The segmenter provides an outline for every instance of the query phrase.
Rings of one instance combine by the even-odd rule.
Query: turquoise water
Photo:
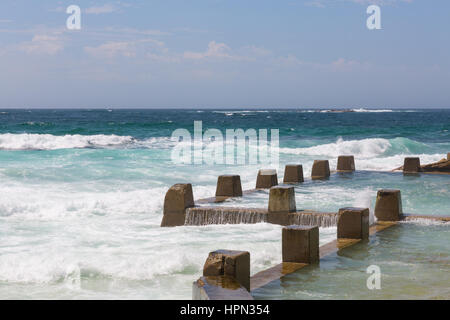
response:
[[[203,121],[203,128],[232,129],[237,128],[280,129],[280,165],[278,171],[281,178],[286,163],[303,163],[305,176],[309,176],[313,159],[329,159],[333,170],[339,154],[354,154],[358,172],[348,175],[334,175],[327,181],[318,182],[308,179],[296,189],[297,208],[334,211],[344,206],[365,206],[373,209],[376,191],[381,188],[401,188],[405,212],[436,215],[450,214],[450,176],[423,175],[412,177],[384,172],[402,165],[404,156],[420,156],[423,163],[441,160],[450,150],[450,110],[421,111],[359,110],[353,113],[331,113],[309,110],[231,110],[0,110],[0,298],[75,298],[126,298],[149,299],[191,298],[191,282],[198,278],[208,252],[219,248],[249,250],[252,255],[252,274],[275,264],[281,260],[281,227],[264,224],[228,226],[160,228],[164,194],[173,183],[192,182],[196,199],[214,195],[217,176],[226,173],[240,174],[244,189],[254,188],[257,170],[265,166],[260,164],[238,165],[175,165],[170,158],[175,142],[169,138],[175,129],[185,128],[192,132],[194,121]],[[232,200],[227,204],[263,207],[267,205],[268,193],[262,192],[242,199]],[[335,238],[335,228],[321,229],[321,243]],[[448,241],[438,239],[437,245],[448,246]],[[448,225],[436,234],[447,232]]]
[[[450,242],[450,230],[448,226],[439,224],[419,225],[412,223],[403,223],[377,234],[373,237],[369,243],[360,243],[324,258],[318,267],[311,266],[283,278],[253,292],[253,296],[257,299],[370,299],[450,299],[450,253],[448,249],[443,249],[442,244]],[[373,265],[380,267],[380,288],[369,290],[367,286],[367,280],[371,274],[367,274],[367,268]]]

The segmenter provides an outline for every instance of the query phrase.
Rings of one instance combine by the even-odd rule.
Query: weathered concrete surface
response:
[[[278,180],[276,170],[268,169],[260,169],[258,173],[256,184],[256,189],[268,189],[274,186],[278,185]]]
[[[246,251],[222,250],[218,250],[210,253],[204,265],[203,272],[203,276],[228,276],[237,280],[242,286],[248,290],[250,290],[250,253]]]
[[[337,167],[337,171],[340,172],[351,172],[355,171],[355,165],[354,156],[352,155],[348,156],[339,156],[338,158]]]
[[[167,227],[180,226],[184,225],[185,221],[185,213],[186,209],[194,206],[193,193],[191,184],[175,184],[168,190],[165,196],[164,205],[163,218],[161,223],[161,227]]]
[[[218,177],[218,178],[216,190],[216,197],[239,197],[243,195],[242,191],[241,180],[239,175],[222,175]]]
[[[416,157],[406,157],[404,160],[403,172],[406,173],[417,173],[421,171],[420,160],[420,158]]]
[[[347,239],[356,239],[367,240],[369,237],[369,208],[341,208],[338,213],[337,234],[337,238],[340,239],[344,238]]]
[[[397,221],[401,220],[403,215],[402,206],[401,194],[400,190],[394,190],[384,189],[378,191],[377,196],[375,208],[375,215],[379,221]]]
[[[302,268],[309,264],[303,263],[298,263],[284,262],[275,266],[259,272],[251,277],[251,291],[261,287],[273,281],[277,280]]]
[[[330,172],[329,161],[327,160],[314,160],[314,161],[311,174],[311,178],[314,180],[321,179],[325,179],[329,177],[330,176]]]
[[[253,300],[253,298],[250,294],[247,289],[240,285],[240,284],[235,278],[228,276],[211,276],[207,277],[202,277],[193,283],[193,287],[192,298],[194,300]]]
[[[288,214],[296,211],[295,194],[294,187],[292,186],[280,185],[282,186],[275,186],[270,189],[268,209],[268,213],[267,222],[275,224],[287,225],[289,220]]]
[[[315,263],[319,261],[319,228],[316,226],[289,226],[282,229],[282,261],[285,262],[303,263],[310,264]]]
[[[285,168],[283,183],[288,184],[295,184],[304,182],[303,169],[302,165],[286,165]]]

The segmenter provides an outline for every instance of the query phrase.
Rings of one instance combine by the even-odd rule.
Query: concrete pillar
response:
[[[391,190],[385,189],[383,190],[379,190],[377,196],[375,208],[375,215],[378,220],[383,221],[397,221],[401,219],[403,214],[402,209],[402,205],[401,194],[400,190]]]
[[[304,182],[303,172],[303,168],[302,165],[286,165],[285,167],[284,178],[283,182],[287,184],[287,183],[291,184],[291,183],[295,184]]]
[[[350,155],[352,156],[339,156],[338,158],[337,167],[337,171],[342,172],[351,172],[355,171],[355,167],[354,156]]]
[[[316,226],[290,226],[282,228],[282,258],[283,262],[290,262],[311,264],[319,262],[319,228]]]
[[[338,213],[337,234],[337,238],[354,239],[361,239],[365,240],[369,238],[369,208],[341,208]]]
[[[168,227],[179,226],[184,225],[185,221],[185,212],[187,208],[194,207],[193,193],[191,184],[175,184],[168,190],[165,196],[164,205],[164,212],[163,218],[161,223],[161,227]]]
[[[239,175],[222,175],[218,177],[216,192],[216,196],[238,197],[242,196],[242,189],[240,177]]]
[[[404,160],[403,172],[406,173],[416,173],[420,172],[420,158],[416,157],[406,157]]]
[[[315,160],[313,164],[311,175],[311,176],[313,180],[320,179],[325,179],[329,177],[330,175],[329,161],[327,160]]]
[[[270,189],[268,211],[267,222],[270,223],[284,225],[288,225],[289,218],[288,213],[297,211],[296,210],[295,195],[294,186],[275,186]]]
[[[210,253],[204,265],[203,276],[229,276],[236,279],[239,283],[249,291],[250,289],[250,253],[246,251],[218,250]]]
[[[256,189],[268,189],[274,186],[278,185],[278,180],[276,170],[270,169],[260,169],[258,173],[256,185]]]

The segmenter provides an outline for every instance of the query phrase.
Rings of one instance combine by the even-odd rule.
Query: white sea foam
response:
[[[352,111],[357,112],[377,113],[383,113],[390,112],[394,112],[393,110],[389,109],[372,109],[358,108],[356,109],[352,109]]]
[[[4,134],[0,134],[0,150],[50,150],[65,149],[88,148],[128,147],[145,148],[170,148],[175,144],[170,137],[153,137],[143,140],[139,140],[129,136],[107,135],[100,134],[98,135],[65,135],[61,136],[49,134],[17,134],[8,133]]]
[[[5,134],[0,134],[0,149],[13,150],[50,150],[72,148],[86,148],[105,147],[122,145],[133,142],[133,138],[130,136],[104,135],[69,135],[59,136],[48,134],[15,134],[7,133]]]
[[[316,155],[332,157],[336,157],[340,155],[350,154],[356,157],[370,158],[382,155],[392,146],[391,142],[387,139],[377,138],[344,141],[341,137],[334,143],[330,143],[304,148],[280,148],[280,153],[286,153],[302,155]]]

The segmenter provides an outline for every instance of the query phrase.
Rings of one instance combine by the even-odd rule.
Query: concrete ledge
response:
[[[179,226],[184,225],[185,221],[185,213],[186,209],[194,206],[193,193],[191,184],[175,184],[168,190],[165,196],[164,205],[163,218],[161,223],[161,227],[168,227]]]
[[[239,175],[222,175],[218,177],[218,178],[216,190],[216,197],[239,197],[243,195],[242,191],[241,180]]]
[[[246,251],[222,250],[218,250],[210,253],[204,265],[203,272],[203,276],[228,276],[233,278],[249,291],[250,289],[250,253]]]
[[[322,179],[326,179],[330,177],[330,172],[329,161],[327,160],[314,160],[314,161],[311,174],[311,178],[314,180]]]
[[[441,215],[437,216],[424,215],[412,214],[403,214],[403,220],[410,221],[412,220],[423,219],[438,221],[445,222],[450,222],[450,216],[445,216]]]
[[[295,184],[304,182],[303,172],[303,168],[302,165],[286,165],[285,168],[283,183],[288,184]]]
[[[400,190],[383,189],[378,191],[377,196],[375,208],[375,214],[376,218],[380,221],[398,221],[402,219],[403,212],[402,211],[402,205],[401,194]]]
[[[253,298],[247,290],[247,289],[241,286],[233,277],[225,276],[210,276],[208,277],[202,277],[193,283],[193,287],[192,298],[194,300],[253,300]]]
[[[339,156],[338,158],[337,167],[337,171],[340,172],[351,172],[355,171],[355,165],[354,156],[352,155],[350,156]]]
[[[256,189],[268,189],[274,186],[278,185],[278,180],[276,170],[270,169],[260,169],[258,173],[256,185]]]
[[[308,264],[317,263],[319,260],[319,228],[316,226],[312,227],[302,226],[289,226],[282,229],[282,261],[285,262],[304,263]]]
[[[367,240],[369,237],[369,208],[341,208],[338,213],[337,234],[337,238],[340,239],[344,238],[349,239],[356,239]]]

